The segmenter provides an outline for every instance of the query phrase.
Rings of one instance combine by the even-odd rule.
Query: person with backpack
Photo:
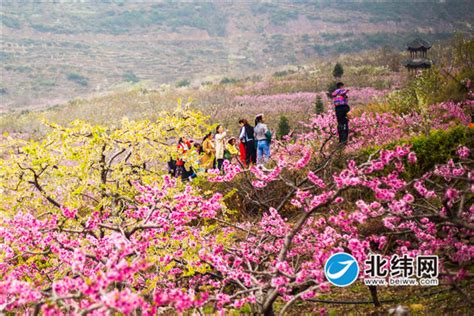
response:
[[[337,123],[338,123],[337,127],[339,138],[339,142],[342,144],[346,144],[347,142],[349,132],[349,128],[348,124],[349,122],[347,114],[350,110],[348,103],[348,98],[347,94],[349,91],[348,89],[344,89],[344,85],[341,81],[336,84],[337,89],[332,93],[333,101],[335,108]]]
[[[255,125],[254,131],[255,139],[257,143],[257,165],[261,167],[261,168],[265,170],[264,164],[267,163],[270,157],[270,147],[271,139],[272,135],[266,124],[264,122],[264,118],[263,114],[256,115],[255,121],[256,127]]]
[[[239,124],[241,128],[239,137],[240,141],[243,145],[245,156],[245,160],[244,165],[248,166],[252,163],[256,163],[256,147],[254,135],[254,128],[250,125],[246,119],[240,119]],[[242,150],[241,153],[242,156]]]
[[[216,129],[215,140],[215,150],[217,169],[222,170],[223,161],[224,161],[225,142],[225,138],[227,134],[227,133],[222,125],[218,125]]]

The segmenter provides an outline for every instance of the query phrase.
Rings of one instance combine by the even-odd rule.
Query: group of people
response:
[[[270,157],[270,149],[272,134],[265,122],[264,115],[260,114],[255,117],[255,126],[251,126],[246,119],[240,119],[238,122],[240,126],[240,131],[238,140],[234,137],[228,137],[228,132],[222,125],[218,125],[214,133],[208,133],[204,138],[201,144],[192,141],[183,136],[178,140],[178,160],[171,160],[168,164],[170,173],[185,180],[194,178],[197,175],[191,166],[186,169],[184,157],[187,152],[194,149],[199,156],[198,161],[200,170],[204,171],[217,168],[221,171],[225,160],[231,161],[237,158],[245,167],[255,163],[264,171],[268,170],[265,166]],[[349,127],[348,113],[350,110],[348,103],[348,95],[349,90],[344,88],[343,82],[338,82],[336,86],[337,88],[332,94],[335,110],[337,122],[337,129],[340,143],[346,144],[348,139]]]
[[[177,147],[179,157],[175,160],[171,159],[168,163],[169,172],[176,177],[180,177],[184,180],[190,180],[196,176],[196,173],[191,166],[186,167],[185,158],[187,152],[193,149],[198,156],[198,163],[200,171],[204,171],[217,168],[221,171],[225,160],[240,160],[241,165],[248,166],[254,163],[263,170],[267,170],[265,165],[270,158],[270,147],[272,134],[265,123],[264,115],[260,114],[255,117],[255,126],[251,126],[246,119],[239,119],[240,131],[238,140],[234,137],[228,137],[228,131],[221,125],[217,125],[215,133],[209,132],[203,139],[202,143],[198,143],[188,139],[184,136],[179,139]]]
[[[255,119],[255,127],[251,126],[246,119],[239,119],[240,131],[239,137],[240,143],[240,159],[244,165],[250,165],[251,163],[255,163],[262,168],[265,169],[264,165],[267,163],[270,157],[270,149],[272,134],[265,122],[263,114],[258,114]]]

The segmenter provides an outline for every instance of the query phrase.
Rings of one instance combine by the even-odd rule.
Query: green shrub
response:
[[[190,81],[187,79],[183,79],[181,80],[176,83],[176,87],[178,88],[183,87],[188,87],[190,85]]]
[[[318,114],[322,114],[324,111],[324,105],[321,97],[319,95],[315,101],[315,113]]]
[[[437,130],[433,131],[427,136],[417,136],[406,142],[412,144],[412,150],[417,154],[417,164],[409,167],[408,170],[412,175],[420,175],[430,170],[434,165],[444,163],[451,158],[456,157],[456,150],[459,145],[463,145],[471,149],[474,148],[474,129],[460,125],[447,130]]]
[[[327,93],[326,93],[329,99],[333,98],[332,97],[332,93],[337,89],[337,82],[335,81],[333,81],[329,83],[327,89]]]
[[[309,34],[304,34],[303,36],[302,34],[301,40],[306,43],[307,43],[309,42],[311,38]]]
[[[56,80],[53,78],[40,77],[35,81],[38,85],[46,87],[51,87],[56,86]]]
[[[278,71],[273,74],[273,77],[284,77],[288,75],[296,73],[294,72],[296,71],[289,69],[291,70],[288,70]]]
[[[76,83],[82,86],[87,86],[88,84],[89,79],[88,78],[77,73],[71,73],[67,74],[67,79]]]
[[[135,83],[140,81],[140,79],[132,72],[125,72],[122,77],[124,81],[129,82]]]
[[[300,13],[296,10],[286,10],[280,9],[278,10],[273,10],[271,13],[270,18],[270,22],[274,25],[282,26],[287,24],[287,22],[298,19]]]
[[[232,78],[224,77],[220,82],[220,84],[232,84],[237,83],[238,80],[234,78]]]
[[[209,86],[213,85],[213,82],[211,81],[203,81],[201,84],[201,86]]]
[[[466,67],[466,68],[461,70],[456,76],[452,77],[446,78],[446,83],[442,85],[440,90],[438,91],[436,99],[437,102],[443,102],[449,100],[453,101],[458,102],[465,100],[468,96],[469,89],[465,86],[468,80],[474,81],[474,69]]]
[[[284,136],[288,135],[290,132],[290,127],[289,122],[287,117],[281,114],[278,126],[278,130],[277,135],[280,139]]]
[[[16,29],[20,29],[21,28],[21,24],[19,20],[15,18],[9,17],[11,16],[2,15],[1,19],[0,20],[2,24],[10,28]]]
[[[362,156],[366,158],[371,154],[380,149],[392,149],[399,145],[410,144],[411,150],[415,152],[417,157],[417,163],[413,165],[408,165],[406,169],[409,177],[414,178],[419,177],[430,170],[436,165],[445,163],[450,159],[456,157],[456,151],[459,145],[464,145],[472,150],[474,147],[474,129],[463,125],[459,125],[446,130],[432,130],[429,135],[422,135],[403,140],[397,141],[381,147],[372,147],[365,150]]]
[[[438,96],[444,83],[444,79],[440,74],[440,72],[435,66],[430,69],[424,70],[421,74],[407,83],[402,89],[392,92],[387,96],[387,100],[391,107],[391,109],[397,113],[402,114],[412,112],[413,110],[418,111],[425,109],[430,105],[439,102]]]
[[[341,78],[343,76],[344,72],[343,66],[342,66],[338,61],[334,67],[332,74],[334,78]]]

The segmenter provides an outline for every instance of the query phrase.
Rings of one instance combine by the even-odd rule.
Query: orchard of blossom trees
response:
[[[165,133],[202,133],[199,128],[206,119],[188,109],[181,109],[156,122],[124,122],[121,128],[113,130],[77,123],[71,127],[52,126],[54,130],[41,142],[11,140],[4,148],[0,168],[2,203],[0,225],[0,313],[103,315],[111,313],[150,315],[169,312],[212,313],[248,308],[252,312],[268,315],[289,313],[298,301],[320,304],[319,296],[333,290],[324,275],[324,264],[332,254],[343,251],[352,254],[361,265],[370,254],[381,254],[385,259],[393,255],[437,255],[440,260],[440,279],[466,297],[459,282],[472,279],[474,223],[474,175],[471,143],[456,143],[446,161],[423,169],[416,168],[419,158],[409,142],[410,136],[429,135],[431,130],[467,124],[469,120],[459,104],[446,103],[433,106],[426,113],[401,115],[387,113],[363,115],[352,120],[353,135],[347,149],[335,144],[335,122],[331,112],[314,117],[306,125],[306,131],[275,144],[270,172],[264,172],[255,167],[244,169],[241,165],[225,162],[223,174],[213,170],[194,182],[185,183],[165,175],[158,161],[167,159],[166,146],[161,141]],[[253,206],[253,217],[239,215],[244,204]],[[378,305],[377,290],[371,289],[372,299]],[[463,126],[464,133],[473,136],[472,129]]]

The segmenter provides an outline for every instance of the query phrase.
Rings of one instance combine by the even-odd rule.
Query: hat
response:
[[[258,114],[255,116],[255,118],[262,117],[265,115],[262,113]]]

